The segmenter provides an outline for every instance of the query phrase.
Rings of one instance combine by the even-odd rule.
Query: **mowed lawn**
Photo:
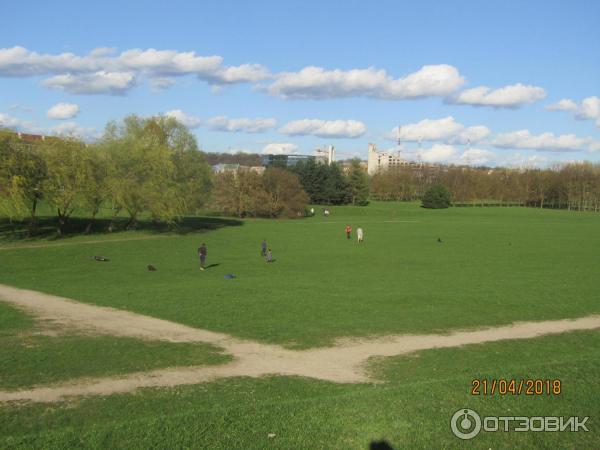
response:
[[[600,215],[515,208],[493,209],[470,208],[429,211],[412,204],[376,203],[364,208],[332,208],[332,216],[289,221],[245,220],[241,226],[228,226],[212,232],[182,235],[144,231],[27,242],[5,242],[0,254],[0,283],[52,293],[95,304],[113,306],[247,338],[302,348],[331,344],[336,337],[397,333],[418,333],[503,324],[518,320],[560,319],[600,313],[598,269]],[[62,403],[0,405],[0,449],[101,449],[268,449],[367,449],[372,441],[384,440],[393,448],[465,448],[488,449],[539,448],[600,448],[600,331],[592,330],[528,339],[431,350],[390,358],[373,358],[368,367],[378,384],[337,384],[296,377],[237,378],[167,389],[143,389],[132,394],[72,399]],[[10,306],[0,303],[0,388],[7,389],[67,380],[71,377],[111,375],[174,365],[216,364],[229,359],[210,346],[143,342],[132,339],[70,335],[47,336],[36,332],[46,329]],[[484,433],[463,443],[450,432],[450,417],[460,408],[472,408],[484,416],[590,416],[587,433]],[[561,395],[471,396],[471,382],[474,378],[561,379]],[[199,272],[196,250],[201,242],[208,243],[210,269]],[[365,244],[344,238],[345,224],[365,228]],[[276,262],[267,265],[259,256],[261,238],[269,240]],[[105,263],[91,260],[95,254],[111,259]],[[15,248],[20,245],[49,245],[43,248]],[[148,272],[146,264],[156,265],[157,272]],[[228,272],[236,275],[236,279],[223,279]]]
[[[426,210],[413,203],[374,203],[367,207],[334,207],[328,219],[319,214],[312,218],[293,220],[245,220],[241,226],[232,226],[205,233],[190,233],[185,235],[133,232],[39,242],[49,248],[11,248],[13,241],[0,250],[0,283],[47,292],[94,304],[112,306],[246,338],[281,344],[296,348],[331,344],[336,337],[399,333],[420,333],[503,324],[514,321],[571,318],[600,312],[600,276],[600,214],[518,208],[456,208],[444,210]],[[344,238],[345,224],[365,229],[365,244]],[[208,271],[200,272],[196,250],[202,241],[208,245]],[[266,238],[276,261],[269,265],[259,256],[261,239]],[[110,258],[110,262],[93,261],[94,254]],[[125,241],[120,240],[148,236],[154,239]],[[147,271],[148,263],[157,266],[157,272]],[[91,244],[81,243],[89,239],[107,241]],[[234,274],[236,279],[224,279],[225,274]]]

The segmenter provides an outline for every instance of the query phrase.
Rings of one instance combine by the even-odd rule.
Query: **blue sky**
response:
[[[367,144],[374,141],[380,149],[395,149],[396,126],[400,125],[405,157],[437,162],[503,165],[546,165],[561,161],[580,160],[600,161],[600,1],[490,1],[402,2],[398,1],[196,2],[13,2],[3,5],[0,17],[0,125],[41,133],[75,133],[90,139],[99,134],[107,121],[133,113],[141,115],[171,114],[189,123],[203,149],[209,151],[295,152],[309,154],[317,147],[334,144],[339,155],[366,157]]]

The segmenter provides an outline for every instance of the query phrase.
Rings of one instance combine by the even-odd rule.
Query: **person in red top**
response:
[[[348,225],[345,227],[345,231],[347,235],[347,239],[351,239],[352,226]]]

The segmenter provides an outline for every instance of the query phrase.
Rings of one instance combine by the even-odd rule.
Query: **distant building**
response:
[[[378,152],[375,144],[370,143],[368,149],[368,174],[371,175],[375,174],[381,171],[385,171],[389,169],[396,168],[409,165],[408,161],[402,159],[399,152],[394,152],[384,151]]]
[[[261,166],[244,166],[239,164],[227,163],[220,163],[222,164],[213,165],[212,168],[213,172],[218,173],[222,173],[231,172],[236,173],[239,171],[251,171],[260,174],[264,173],[265,167]]]
[[[216,173],[233,172],[237,171],[240,167],[240,165],[238,164],[232,164],[223,163],[212,166],[213,171]]]
[[[319,163],[330,165],[335,161],[335,148],[333,145],[329,145],[326,149],[321,149],[319,148],[315,149],[315,161]]]
[[[261,160],[263,166],[266,167],[292,167],[299,162],[304,161],[315,160],[315,156],[290,154],[289,155],[283,154],[268,154],[266,155],[262,155]]]

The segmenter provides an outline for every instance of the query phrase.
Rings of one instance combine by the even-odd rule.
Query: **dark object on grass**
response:
[[[224,277],[226,279],[233,279],[237,277],[233,274],[225,274]]]
[[[149,271],[155,271],[157,270],[156,267],[150,264],[147,267]]]
[[[439,239],[438,237],[437,241],[438,243],[442,243],[443,242],[440,237]]]
[[[109,260],[108,258],[101,256],[97,256],[97,255],[92,258],[97,261],[108,262]]]
[[[422,199],[422,207],[426,208],[437,209],[441,209],[450,207],[452,195],[448,189],[441,185],[435,185],[426,191]]]
[[[373,441],[370,443],[369,450],[394,450],[394,449],[387,441],[383,440],[379,441]]]

